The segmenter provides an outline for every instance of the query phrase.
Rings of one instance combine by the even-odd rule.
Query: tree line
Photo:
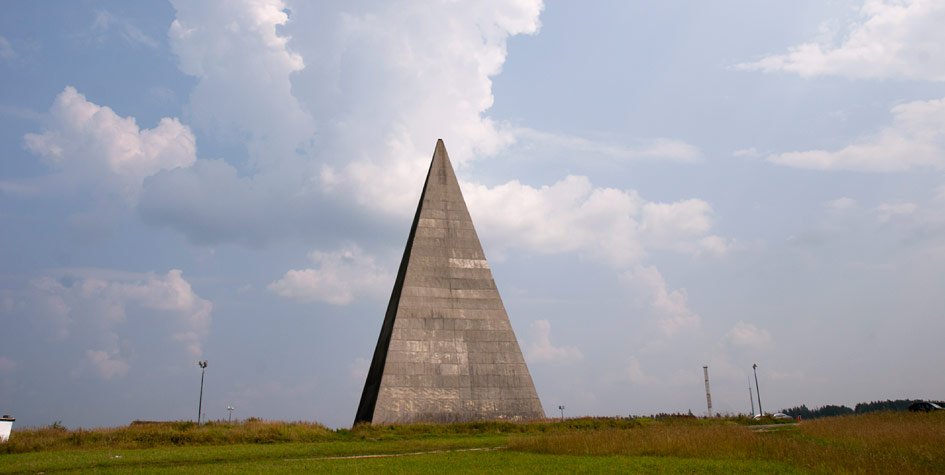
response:
[[[858,403],[852,408],[842,405],[826,405],[815,409],[811,409],[804,405],[781,410],[782,413],[789,415],[795,418],[799,416],[803,419],[813,419],[818,418],[854,414],[862,414],[879,411],[905,411],[912,403],[921,402],[925,400],[903,399],[878,401]],[[935,401],[930,401],[940,406],[945,407],[945,402]]]

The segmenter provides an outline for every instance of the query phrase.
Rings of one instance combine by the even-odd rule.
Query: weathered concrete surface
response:
[[[408,240],[362,395],[355,422],[387,423],[468,421],[498,419],[522,420],[544,418],[544,413],[466,206],[443,142],[438,140]]]

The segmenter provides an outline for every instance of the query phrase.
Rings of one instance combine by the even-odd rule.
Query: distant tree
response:
[[[911,405],[916,402],[921,402],[921,400],[916,400],[901,399],[897,400],[875,401],[872,402],[857,404],[855,409],[857,413],[864,413],[880,411],[904,411]]]
[[[827,417],[852,414],[862,414],[879,411],[905,411],[912,403],[924,401],[923,400],[901,399],[896,400],[874,401],[867,403],[863,402],[856,404],[853,409],[845,406],[827,405],[812,410],[805,405],[780,410],[782,412],[795,418],[799,416],[803,419],[813,419],[823,417]],[[944,407],[945,406],[942,402],[934,401],[929,401]]]
[[[826,405],[817,410],[821,413],[820,417],[827,417],[845,415],[853,414],[854,410],[846,406],[840,405],[841,406],[833,405]]]
[[[812,410],[805,405],[800,406],[779,411],[795,418],[800,417],[803,419],[813,419],[823,417],[827,417],[851,414],[855,411],[848,407],[844,406],[828,405]]]

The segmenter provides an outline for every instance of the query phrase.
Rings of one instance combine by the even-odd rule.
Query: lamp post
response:
[[[207,360],[201,360],[203,361],[198,361],[198,365],[201,369],[201,380],[199,397],[198,404],[198,420],[197,422],[199,426],[201,422],[202,410],[202,397],[204,380],[205,370],[207,366]]]
[[[228,405],[226,409],[229,413],[228,423],[232,423],[232,412],[234,409],[234,407]]]
[[[755,387],[756,395],[758,399],[758,406],[759,414],[763,416],[764,415],[761,402],[760,395],[760,389],[758,385],[757,372],[757,364],[753,364],[753,368],[756,385],[755,383]]]
[[[559,405],[558,407],[561,412],[561,421],[565,420],[564,419],[564,412],[565,406],[563,405]]]

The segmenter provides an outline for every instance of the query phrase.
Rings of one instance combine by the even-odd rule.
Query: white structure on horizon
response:
[[[5,442],[9,439],[12,429],[13,423],[16,419],[8,415],[3,415],[0,419],[0,443]]]

